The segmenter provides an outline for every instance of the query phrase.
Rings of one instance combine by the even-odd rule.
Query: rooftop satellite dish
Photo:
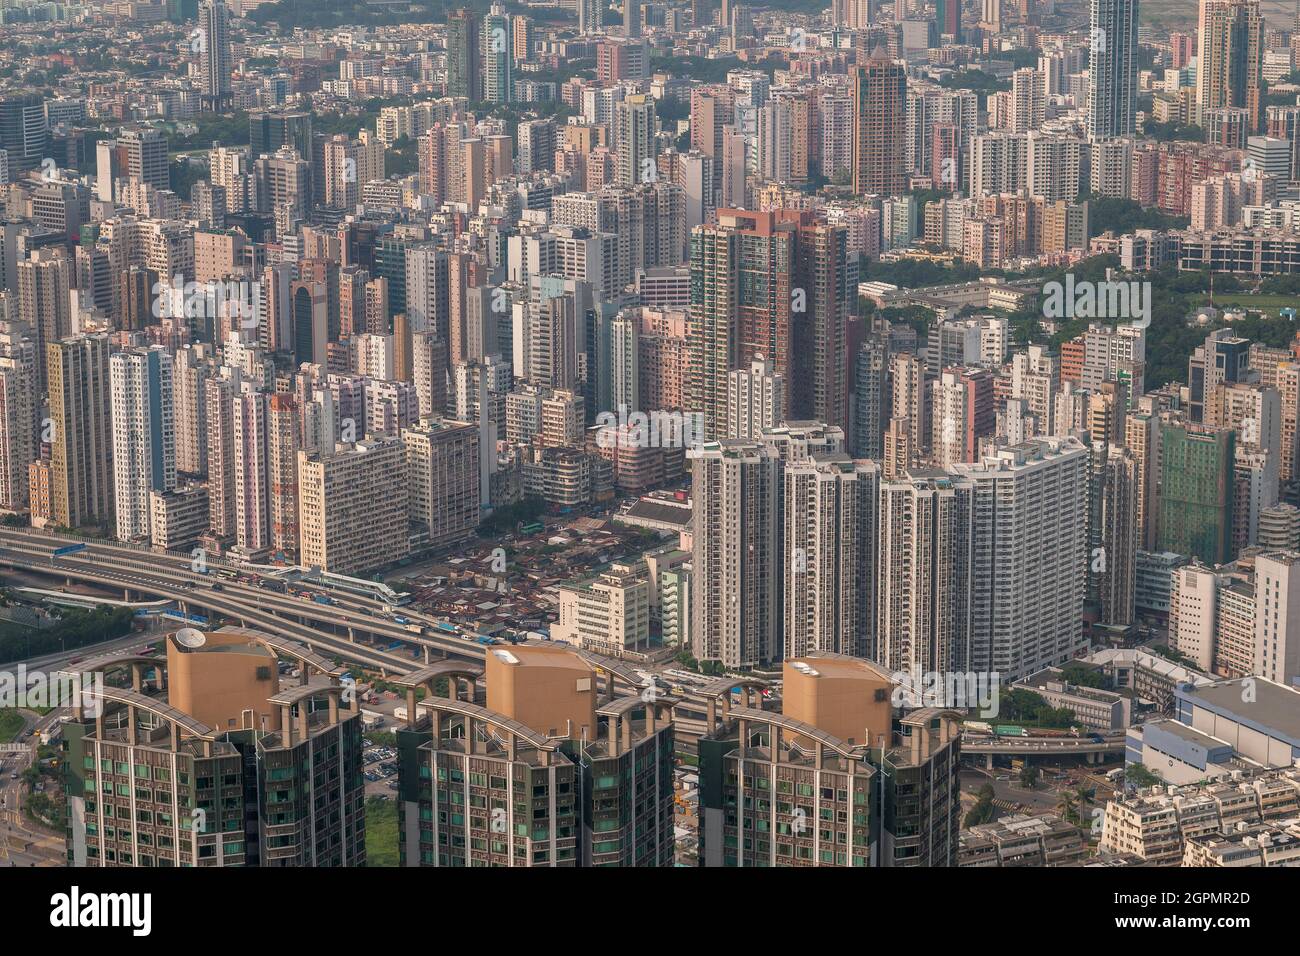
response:
[[[206,635],[197,629],[190,627],[186,627],[177,631],[175,635],[175,639],[180,646],[193,649],[199,648],[205,645],[206,641]]]

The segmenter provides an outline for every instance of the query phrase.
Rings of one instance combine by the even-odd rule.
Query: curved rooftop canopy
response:
[[[419,702],[416,707],[468,717],[504,731],[534,747],[549,751],[557,751],[562,740],[550,738],[503,714],[469,702],[442,698],[432,698]]]
[[[214,739],[215,732],[212,728],[193,717],[163,701],[139,693],[132,690],[104,685],[90,688],[90,694],[105,700],[140,709],[173,723],[190,735],[204,739]]]
[[[731,719],[764,723],[817,742],[846,758],[859,759],[865,754],[866,748],[861,745],[849,744],[841,739],[823,731],[812,725],[778,713],[742,707],[732,708],[729,715]]]

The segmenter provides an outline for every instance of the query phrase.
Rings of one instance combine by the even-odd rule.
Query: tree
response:
[[[1197,666],[1195,661],[1178,651],[1165,645],[1154,644],[1147,646],[1147,649],[1177,664],[1193,668]]]
[[[1014,689],[1002,697],[1002,712],[1012,721],[1021,722],[1047,728],[1063,729],[1072,726],[1075,721],[1074,713],[1066,708],[1052,708],[1042,696],[1025,689]]]
[[[90,611],[70,609],[63,610],[58,625],[39,631],[30,631],[25,628],[0,628],[0,662],[15,660],[76,649],[87,645],[108,641],[126,634],[130,629],[134,619],[132,608],[125,607],[110,608],[103,607]]]
[[[1075,794],[1067,790],[1061,792],[1057,800],[1056,808],[1061,814],[1062,818],[1068,822],[1078,822],[1078,809],[1076,805]]]
[[[478,530],[479,536],[489,537],[512,530],[516,525],[534,522],[545,510],[545,501],[539,498],[529,497],[519,502],[496,509],[480,525]]]
[[[1124,777],[1125,783],[1139,789],[1157,785],[1163,783],[1161,778],[1142,764],[1127,764],[1124,769]]]
[[[1039,51],[1031,48],[1018,48],[998,54],[1000,58],[1009,59],[1015,68],[1038,68]]]
[[[956,70],[939,81],[941,86],[950,89],[960,89],[971,90],[981,95],[981,99],[989,93],[1009,90],[1011,86],[1009,81],[999,79],[994,75],[978,69]]]
[[[388,177],[400,177],[412,174],[418,171],[418,146],[410,137],[402,136],[393,142],[385,152],[384,159],[385,172]]]
[[[1144,132],[1147,137],[1163,142],[1179,140],[1197,142],[1205,142],[1205,131],[1202,127],[1195,125],[1185,125],[1177,122],[1161,123],[1149,121],[1144,125]]]
[[[886,282],[904,288],[911,288],[968,281],[980,278],[982,274],[1001,275],[997,270],[991,270],[984,273],[975,265],[963,262],[949,267],[926,261],[902,259],[890,262],[864,258],[860,260],[859,277],[861,281],[877,281]]]
[[[992,786],[985,783],[978,792],[976,803],[966,815],[963,822],[963,827],[967,828],[989,822],[995,813],[995,808],[993,804],[994,792]]]
[[[1137,229],[1167,230],[1188,227],[1190,218],[1169,215],[1154,208],[1144,208],[1135,200],[1101,196],[1094,194],[1087,197],[1088,206],[1089,238],[1099,235],[1105,230],[1117,235],[1131,233]]]
[[[761,64],[751,64],[734,57],[709,58],[694,56],[654,56],[651,61],[651,72],[663,72],[678,76],[688,76],[695,82],[703,84],[725,82],[729,71],[739,69],[758,68]]]
[[[1077,801],[1078,805],[1078,818],[1080,825],[1083,825],[1088,816],[1088,809],[1095,802],[1096,792],[1095,788],[1079,785],[1072,794]]]
[[[666,96],[656,100],[655,109],[661,124],[675,123],[680,120],[689,119],[690,115],[690,106],[689,101]]]
[[[208,177],[209,172],[205,164],[187,157],[172,160],[169,166],[169,188],[180,197],[188,199],[194,184]]]
[[[1075,686],[1102,689],[1107,689],[1109,684],[1104,674],[1098,670],[1077,662],[1072,662],[1062,666],[1062,680]]]
[[[1040,775],[1038,769],[1027,762],[1020,771],[1019,780],[1022,786],[1026,789],[1033,790],[1036,786]]]

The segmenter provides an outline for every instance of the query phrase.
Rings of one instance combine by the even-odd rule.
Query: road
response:
[[[1047,756],[1062,755],[1099,754],[1122,752],[1125,746],[1125,733],[1110,734],[1100,743],[1088,737],[996,737],[985,734],[962,733],[962,754],[983,754]]]
[[[31,748],[20,753],[3,753],[0,762],[0,866],[13,867],[40,866],[63,866],[65,861],[65,842],[62,835],[49,833],[36,828],[23,816],[22,809],[27,789],[20,776],[35,757],[37,737],[26,737],[29,730],[41,731],[58,720],[56,713],[42,717],[30,711],[19,711],[24,718],[24,727],[19,736],[19,741],[32,740]]]
[[[433,627],[442,620],[409,608],[401,608],[401,615],[421,632],[415,633],[392,620],[382,601],[313,585],[313,593],[329,593],[331,603],[322,603],[290,593],[281,593],[249,582],[219,578],[215,573],[226,568],[251,577],[249,568],[208,560],[207,574],[193,570],[190,556],[158,552],[117,542],[91,541],[34,530],[0,528],[0,564],[23,572],[123,591],[124,597],[143,595],[174,601],[182,611],[222,617],[245,626],[296,641],[324,655],[379,670],[382,676],[406,673],[430,661],[448,657],[483,662],[488,648],[459,636],[438,633]],[[395,641],[421,649],[421,658],[375,646]],[[71,544],[85,545],[80,551],[55,557],[53,551]],[[629,670],[613,660],[598,666],[621,671],[627,684]],[[77,662],[79,670],[92,661]],[[600,655],[588,655],[595,662]]]
[[[440,634],[433,626],[445,621],[404,606],[398,610],[420,633],[394,622],[382,601],[311,584],[312,593],[328,594],[332,602],[322,603],[290,593],[282,593],[245,581],[218,577],[217,572],[226,569],[252,578],[251,568],[207,559],[207,573],[194,571],[190,555],[160,552],[119,542],[88,540],[36,530],[0,528],[0,564],[30,574],[64,580],[70,586],[81,583],[119,590],[127,600],[142,595],[174,601],[182,611],[219,617],[297,642],[325,656],[377,669],[383,677],[409,672],[431,661],[448,657],[483,662],[488,648],[459,636]],[[619,675],[617,694],[640,693],[643,672],[656,672],[675,665],[629,665],[588,653],[588,661],[605,672],[598,676],[598,686],[604,686],[611,672]],[[698,700],[687,700],[675,714],[683,748],[689,751],[704,728],[704,705]],[[94,660],[83,649],[51,660],[52,666],[68,665],[77,656],[77,670],[93,669]],[[393,640],[421,649],[421,657],[384,649]],[[53,551],[71,545],[85,545],[80,551],[55,557]]]
[[[422,663],[405,654],[389,652],[365,643],[365,639],[386,644],[398,640],[427,649],[426,653],[438,658],[447,655],[482,661],[486,648],[459,638],[415,634],[386,618],[381,602],[355,596],[334,596],[332,604],[324,604],[245,583],[193,571],[188,558],[110,542],[87,542],[84,552],[54,557],[53,550],[79,540],[35,531],[0,529],[0,563],[28,572],[175,601],[183,611],[219,616],[303,643],[319,652],[395,674],[410,670]],[[434,619],[413,611],[406,616],[423,626],[432,626]],[[210,573],[224,566],[210,561]]]

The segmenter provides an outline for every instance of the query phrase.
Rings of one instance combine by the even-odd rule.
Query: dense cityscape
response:
[[[1,0],[0,42],[0,866],[31,868],[503,867],[1220,868],[1300,866],[1300,6],[1262,0],[670,0],[508,2],[408,0]],[[74,885],[49,916],[52,926],[104,926]],[[1213,926],[1251,925],[1229,906]]]

